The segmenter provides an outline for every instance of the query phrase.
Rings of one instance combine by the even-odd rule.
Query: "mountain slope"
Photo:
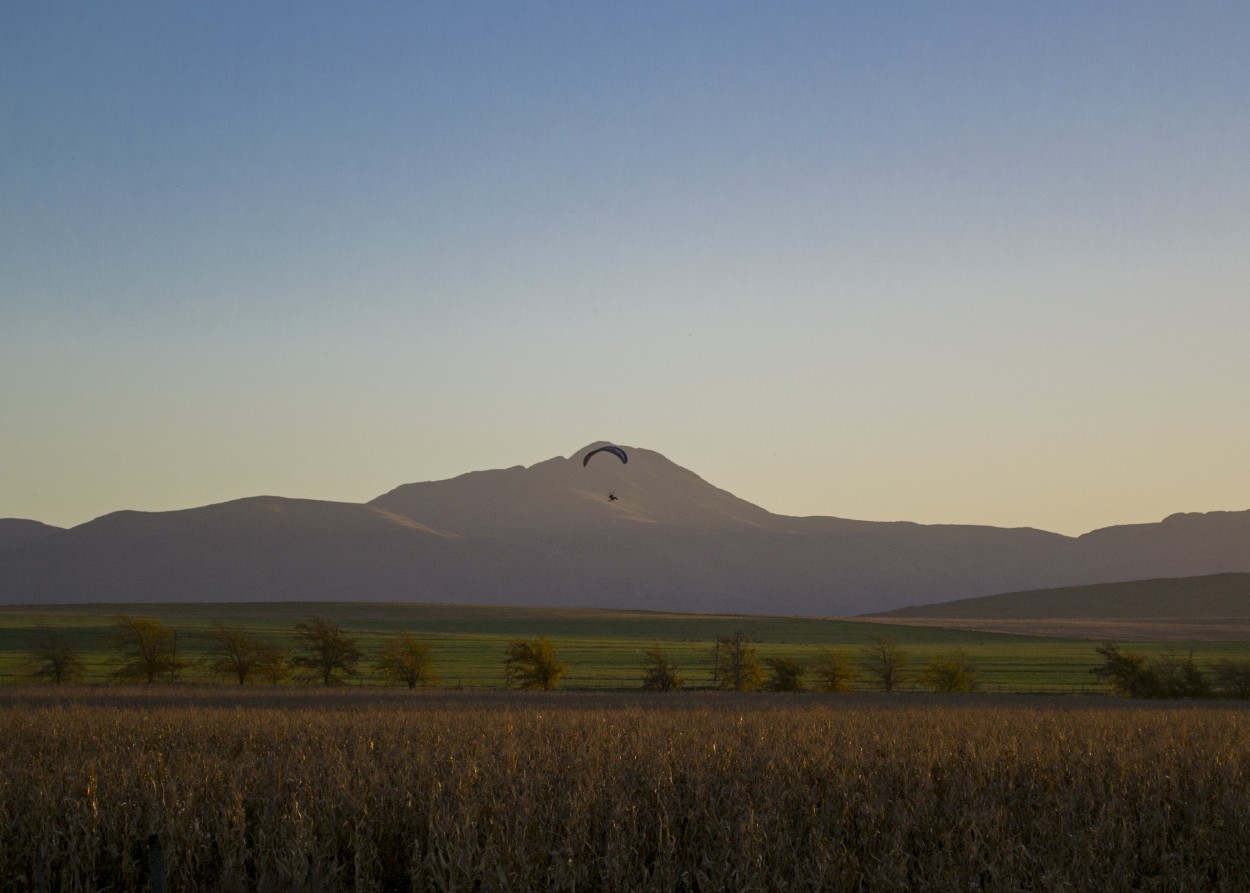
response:
[[[583,468],[581,458],[593,444],[568,458],[558,457],[531,466],[474,472],[448,480],[403,485],[365,504],[259,497],[175,512],[119,512],[0,552],[0,603],[115,601],[395,600],[823,615],[845,615],[1003,592],[1121,580],[1250,570],[1250,512],[1172,517],[1159,524],[1111,528],[1074,538],[1037,530],[780,516],[743,501],[652,451],[630,447],[628,465],[602,453]]]
[[[1250,573],[1230,573],[1184,578],[1153,579],[1017,592],[893,610],[877,616],[916,618],[944,618],[1002,620],[1066,619],[1181,619],[1250,618]]]
[[[8,518],[0,518],[0,551],[16,548],[27,545],[52,534],[56,533],[62,529],[31,520]]]

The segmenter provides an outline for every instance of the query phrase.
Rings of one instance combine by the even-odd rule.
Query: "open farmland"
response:
[[[1249,872],[1250,712],[1240,706],[1155,706],[1069,698],[677,695],[652,697],[584,694],[394,693],[371,689],[308,690],[64,689],[38,688],[0,691],[0,765],[0,890],[618,890],[1237,890]]]
[[[257,604],[188,604],[0,607],[0,682],[20,683],[29,679],[30,667],[26,653],[39,626],[63,629],[85,654],[84,683],[111,683],[115,654],[111,640],[116,615],[154,617],[179,632],[179,655],[191,662],[179,679],[192,684],[222,681],[208,671],[209,643],[205,635],[221,622],[235,623],[258,637],[292,648],[295,625],[315,614],[330,618],[356,637],[366,655],[357,684],[377,684],[370,662],[385,637],[405,630],[430,643],[438,673],[446,687],[476,689],[503,687],[503,654],[510,640],[542,635],[551,639],[569,669],[560,686],[571,690],[620,691],[639,688],[644,652],[658,643],[678,665],[689,688],[707,686],[710,678],[710,648],[716,638],[742,632],[754,637],[760,658],[791,657],[810,662],[836,648],[855,664],[874,635],[894,638],[907,652],[914,670],[935,656],[960,647],[977,663],[982,691],[1075,693],[1104,690],[1088,671],[1097,662],[1093,647],[1099,639],[1058,638],[1042,623],[1038,629],[1050,636],[832,619],[416,604],[324,603],[315,604],[265,603]],[[1135,643],[1134,649],[1150,655],[1193,653],[1198,664],[1250,656],[1250,641],[1189,641]],[[872,689],[871,681],[861,674],[857,688]]]
[[[1088,672],[1096,662],[1092,640],[884,624],[833,619],[408,604],[326,603],[313,604],[267,603],[227,605],[192,604],[0,607],[0,682],[18,684],[31,678],[27,654],[39,626],[62,629],[85,654],[84,683],[113,682],[112,622],[118,614],[156,618],[178,632],[179,655],[191,662],[179,679],[187,683],[221,682],[208,671],[209,644],[206,634],[222,621],[237,624],[255,636],[292,648],[295,625],[315,614],[328,617],[356,636],[366,656],[356,683],[377,684],[371,661],[385,637],[406,630],[431,645],[436,669],[447,688],[502,688],[504,651],[511,640],[542,635],[551,639],[569,670],[560,687],[576,690],[619,691],[639,688],[644,654],[651,645],[660,644],[679,668],[689,688],[703,687],[710,681],[710,649],[715,638],[742,632],[754,637],[760,658],[790,657],[809,662],[834,649],[844,652],[854,666],[862,660],[862,649],[875,635],[897,638],[916,670],[933,657],[960,647],[977,663],[982,691],[1075,693],[1104,690]],[[1250,643],[1186,641],[1134,645],[1145,654],[1188,654],[1192,649],[1197,663],[1210,664],[1223,658],[1250,658]],[[871,681],[861,673],[857,688],[873,688]]]

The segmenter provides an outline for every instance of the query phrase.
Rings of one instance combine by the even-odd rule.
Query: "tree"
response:
[[[122,615],[114,619],[114,644],[119,653],[115,675],[122,680],[153,683],[164,677],[174,680],[179,672],[187,663],[177,656],[177,632],[165,626],[161,621],[150,618],[139,618]]]
[[[822,656],[812,668],[814,673],[819,680],[818,690],[826,692],[847,692],[851,690],[856,675],[847,658],[841,651],[831,650]]]
[[[339,626],[327,618],[313,616],[306,622],[297,624],[295,637],[301,650],[294,657],[293,664],[305,671],[305,677],[328,686],[340,683],[343,676],[350,677],[356,675],[356,666],[362,655],[357,643]]]
[[[376,662],[377,668],[385,680],[398,684],[406,684],[410,691],[419,686],[437,686],[440,681],[434,670],[430,645],[417,640],[411,633],[405,632],[400,635],[384,640]]]
[[[1096,651],[1103,659],[1102,664],[1091,669],[1092,674],[1106,681],[1117,694],[1140,698],[1160,697],[1162,688],[1159,678],[1144,655],[1122,651],[1115,643],[1107,642],[1096,647]]]
[[[769,658],[764,662],[769,666],[770,675],[764,685],[767,690],[782,692],[794,692],[803,691],[805,687],[802,680],[808,668],[800,661],[793,658]]]
[[[511,683],[515,683],[519,688],[549,690],[554,689],[566,670],[566,664],[557,660],[554,647],[544,636],[529,640],[515,640],[508,647],[505,662],[505,678]]]
[[[667,656],[661,647],[654,644],[646,653],[642,686],[644,691],[667,692],[680,690],[684,685],[684,680],[679,674],[678,667],[668,660]]]
[[[1158,696],[1168,698],[1210,698],[1213,694],[1212,687],[1204,672],[1194,664],[1192,652],[1185,658],[1181,659],[1166,657],[1152,665],[1159,684]]]
[[[291,672],[291,665],[287,651],[279,646],[266,644],[259,657],[255,673],[262,679],[275,686],[288,678]]]
[[[1204,672],[1194,663],[1192,652],[1184,659],[1165,657],[1153,662],[1140,654],[1122,651],[1115,643],[1106,642],[1095,649],[1103,659],[1102,664],[1091,669],[1091,673],[1107,681],[1116,693],[1136,698],[1203,698],[1212,696],[1212,687]]]
[[[873,637],[868,645],[863,648],[865,671],[887,692],[892,692],[906,681],[909,658],[907,652],[902,649],[897,640],[891,638]]]
[[[713,688],[740,692],[749,691],[759,688],[763,681],[763,673],[753,644],[754,640],[752,636],[737,632],[732,638],[718,637],[713,647],[713,661],[712,682]]]
[[[1239,660],[1223,659],[1216,665],[1215,674],[1217,682],[1223,694],[1236,699],[1250,699],[1250,660]]]
[[[933,691],[941,693],[959,693],[971,691],[975,684],[979,672],[973,660],[960,648],[956,648],[952,653],[934,657],[926,666],[923,675],[925,685]]]
[[[30,659],[35,668],[33,675],[37,678],[50,679],[56,684],[69,681],[80,675],[83,667],[83,662],[80,650],[63,631],[45,627],[35,629],[33,646],[30,651]]]
[[[267,661],[272,661],[275,647],[249,634],[238,626],[223,623],[207,634],[214,656],[208,665],[215,674],[232,678],[241,686],[254,676],[261,675]]]

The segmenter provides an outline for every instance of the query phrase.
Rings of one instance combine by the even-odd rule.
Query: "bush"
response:
[[[830,650],[813,666],[813,672],[820,682],[817,686],[818,690],[826,692],[847,692],[851,690],[856,677],[855,672],[845,654],[836,650]]]
[[[505,679],[523,689],[533,689],[550,690],[556,687],[566,670],[566,664],[557,660],[554,647],[544,636],[529,640],[516,640],[508,646],[505,664]]]
[[[680,676],[676,664],[669,661],[666,654],[660,646],[656,645],[648,649],[646,654],[642,687],[644,691],[659,692],[679,691],[684,685],[684,679]]]
[[[718,637],[713,647],[713,661],[712,686],[717,689],[742,692],[758,689],[763,681],[763,672],[758,659],[752,636],[740,632],[731,637]]]
[[[792,658],[770,658],[766,660],[770,672],[769,677],[765,683],[765,688],[771,691],[788,692],[796,692],[805,690],[803,678],[807,670],[806,666],[801,662]]]

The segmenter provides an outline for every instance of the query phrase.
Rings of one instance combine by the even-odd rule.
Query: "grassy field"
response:
[[[627,891],[1106,891],[1241,890],[1250,871],[1250,708],[1239,704],[1185,706],[1062,697],[874,695],[681,694],[661,696],[580,693],[402,692],[354,688],[13,687],[0,690],[0,892],[36,890],[191,891],[578,890]]]
[[[14,684],[30,679],[26,653],[36,628],[47,625],[63,629],[88,656],[85,682],[110,682],[111,623],[118,614],[156,618],[178,631],[179,655],[193,662],[181,678],[185,682],[214,682],[204,665],[208,644],[204,634],[225,620],[277,643],[291,645],[294,626],[314,614],[330,618],[358,638],[367,656],[375,653],[384,637],[406,630],[431,644],[437,668],[445,686],[475,689],[503,687],[503,654],[507,643],[519,637],[547,636],[569,668],[561,687],[576,690],[627,690],[639,688],[644,651],[659,643],[680,668],[688,687],[704,687],[710,680],[710,649],[715,638],[741,632],[754,636],[760,657],[791,657],[810,662],[831,649],[840,649],[856,664],[863,648],[875,635],[898,639],[916,669],[933,657],[960,647],[978,663],[981,690],[993,692],[1080,692],[1102,690],[1088,670],[1097,662],[1090,640],[828,619],[676,614],[590,610],[353,603],[268,603],[264,604],[193,604],[0,607],[0,683]],[[1225,658],[1250,658],[1250,641],[1134,643],[1133,648],[1152,655],[1193,653],[1199,665]],[[376,683],[367,658],[358,683]],[[861,676],[859,687],[871,687]]]

